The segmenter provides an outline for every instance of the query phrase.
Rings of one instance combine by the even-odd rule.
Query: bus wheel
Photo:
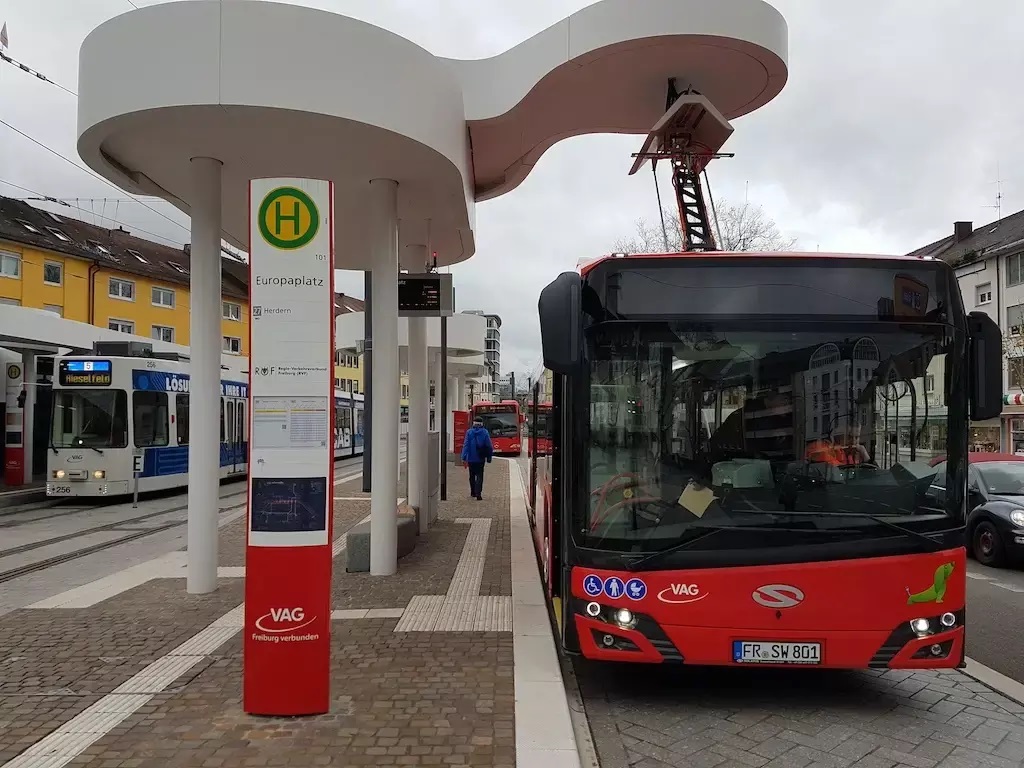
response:
[[[994,526],[989,521],[982,521],[974,529],[972,539],[972,548],[975,559],[981,564],[992,567],[1001,567],[1004,561],[1004,548],[1000,535]]]

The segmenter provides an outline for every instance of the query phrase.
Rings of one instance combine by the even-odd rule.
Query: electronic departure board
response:
[[[59,386],[72,387],[80,386],[84,387],[109,386],[112,382],[112,364],[110,360],[60,360],[58,367],[58,382]]]
[[[400,274],[398,278],[398,308],[400,317],[437,317],[453,315],[453,302],[452,279],[451,274],[425,273],[423,274]]]

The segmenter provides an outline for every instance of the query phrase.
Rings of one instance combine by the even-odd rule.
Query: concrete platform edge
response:
[[[544,601],[542,587],[527,516],[525,487],[518,462],[509,459],[514,660],[515,680],[516,768],[583,768],[576,729],[590,733],[581,701],[574,719],[569,693],[566,689],[559,656],[554,643],[547,605]],[[596,761],[587,763],[586,768],[597,766]]]
[[[968,657],[966,661],[966,666],[962,671],[968,676],[985,685],[994,691],[1024,706],[1024,685]]]

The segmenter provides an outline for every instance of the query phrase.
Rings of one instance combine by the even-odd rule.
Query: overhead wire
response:
[[[84,172],[119,192],[123,192],[121,188],[84,166],[79,164],[14,126],[0,117],[1,124],[76,168]],[[190,233],[190,227],[182,224],[141,200],[136,200],[139,204],[173,224]]]
[[[17,60],[0,50],[0,60],[12,65],[22,71],[59,88],[69,94],[77,98],[78,94],[57,82],[54,81],[44,74],[32,68]]]

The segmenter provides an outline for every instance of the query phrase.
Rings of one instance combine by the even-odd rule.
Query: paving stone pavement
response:
[[[274,766],[457,765],[515,767],[513,644],[511,632],[395,632],[397,619],[367,618],[332,622],[332,710],[327,716],[296,719],[254,718],[241,710],[241,634],[235,635],[75,757],[52,765],[86,766],[90,768]],[[213,595],[187,595],[182,579],[154,579],[86,609],[17,610],[0,618],[0,767],[242,602],[244,578],[222,578]],[[454,491],[462,469],[454,466],[449,477],[450,501],[442,504],[438,524],[401,563],[399,575],[385,579],[344,572],[344,553],[334,561],[334,608],[403,608],[415,594],[444,594],[470,530],[456,518],[486,517],[492,521],[480,593],[511,595],[508,464],[496,462],[488,478],[490,491],[482,503]],[[244,565],[244,519],[223,527],[220,536],[220,565]],[[369,513],[369,498],[335,502],[336,538]]]
[[[959,672],[899,671],[859,672],[647,667],[627,665],[597,665],[577,659],[573,664],[602,768],[662,768],[669,766],[700,768],[1008,768],[1024,765],[1024,708]]]

